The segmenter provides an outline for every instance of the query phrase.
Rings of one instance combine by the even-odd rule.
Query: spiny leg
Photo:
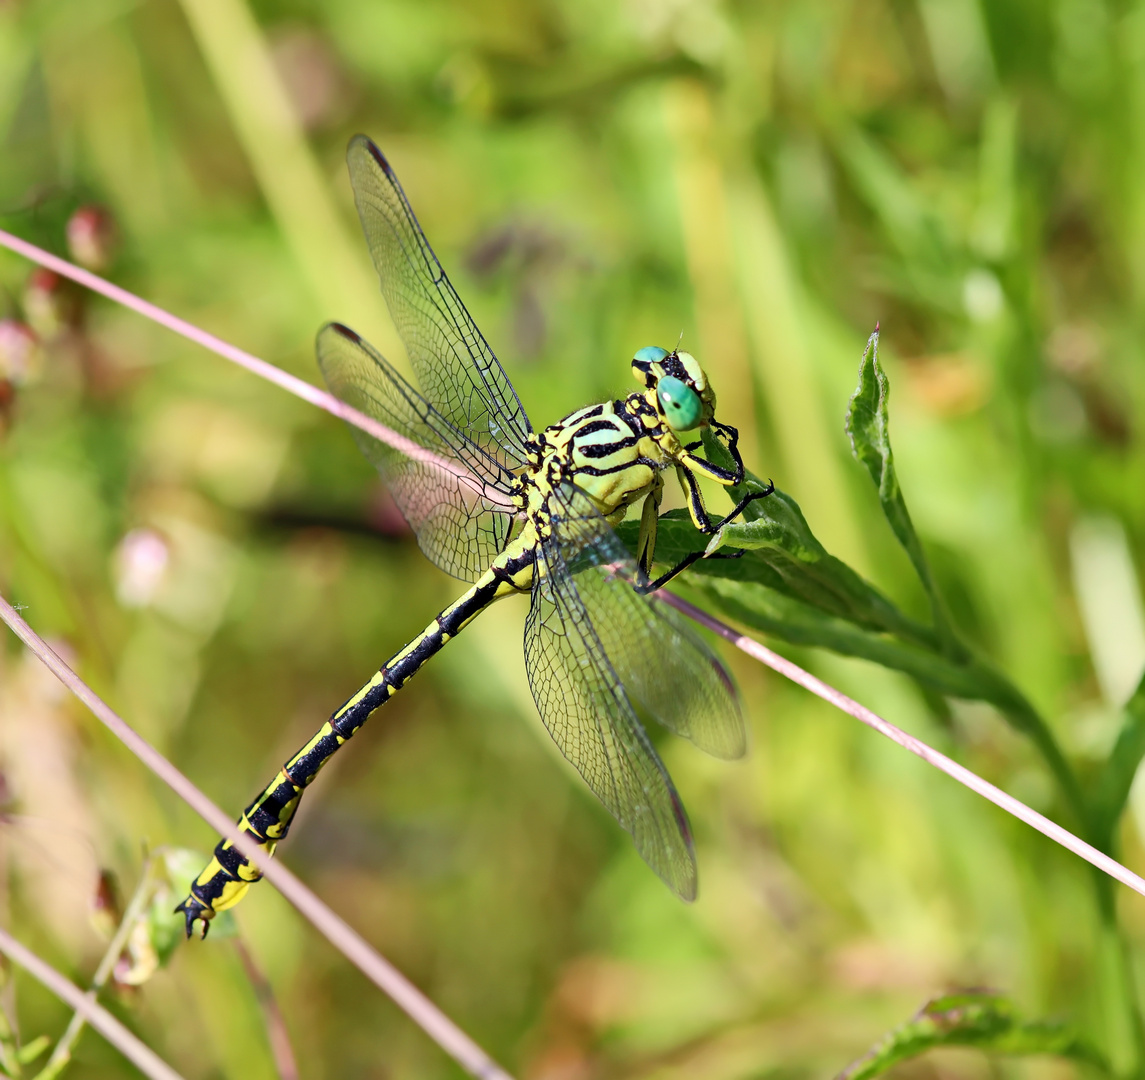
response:
[[[745,552],[741,550],[729,553],[719,552],[708,555],[703,550],[691,553],[669,570],[652,580],[636,586],[636,591],[642,594],[651,593],[661,588],[684,570],[699,561],[710,559],[737,559],[742,557]]]
[[[734,508],[718,522],[713,522],[707,510],[698,481],[699,476],[706,477],[725,487],[734,487],[743,483],[746,471],[745,465],[738,448],[738,430],[733,426],[722,424],[712,419],[709,424],[716,439],[723,441],[725,448],[735,467],[729,469],[696,455],[695,451],[703,445],[702,440],[686,444],[676,458],[677,477],[687,498],[689,512],[695,526],[703,534],[712,535],[739,516],[752,501],[769,496],[775,489],[770,479],[765,490],[746,494],[739,500]],[[671,576],[679,572],[680,566]]]
[[[766,486],[763,490],[749,493],[742,497],[728,514],[718,523],[711,530],[713,534],[739,517],[750,503],[767,497],[774,493],[775,489],[774,483],[769,479]]]
[[[637,548],[637,560],[641,573],[646,577],[650,576],[658,531],[659,511],[663,495],[663,481],[659,473],[655,473],[653,479],[652,487],[645,499],[643,504]]]
[[[694,452],[704,444],[699,440],[685,445],[682,452],[677,457],[677,465],[694,474],[705,476],[724,486],[737,486],[743,482],[746,468],[738,448],[738,430],[732,426],[719,423],[713,419],[710,426],[717,438],[723,440],[727,451],[734,463],[734,469],[728,469],[699,456]]]
[[[771,479],[764,490],[746,494],[736,504],[718,523],[712,521],[708,514],[695,475],[689,470],[679,467],[677,471],[689,500],[689,511],[698,531],[705,535],[714,535],[726,525],[737,519],[752,502],[769,496],[776,490]],[[743,551],[729,553],[719,552],[708,555],[704,550],[691,553],[670,569],[653,580],[637,585],[637,592],[650,593],[660,588],[696,562],[704,558],[733,559],[742,557]],[[641,563],[641,567],[646,574],[650,571],[652,552],[641,548],[642,555],[647,554],[648,564]]]

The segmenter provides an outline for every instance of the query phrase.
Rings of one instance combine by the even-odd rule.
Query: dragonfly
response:
[[[706,551],[695,552],[654,579],[652,573],[665,471],[675,469],[695,529],[712,536],[773,487],[750,491],[718,522],[708,513],[698,480],[734,487],[745,481],[736,428],[715,420],[716,393],[696,359],[685,350],[643,346],[630,361],[639,389],[625,397],[580,409],[535,432],[511,382],[436,258],[387,159],[363,134],[349,144],[347,161],[358,214],[384,296],[420,386],[416,388],[353,330],[334,322],[317,334],[317,361],[333,394],[395,433],[388,443],[353,428],[359,447],[380,472],[426,556],[444,572],[472,584],[341,706],[244,811],[237,828],[269,855],[285,837],[306,789],[333,755],[435,655],[486,608],[507,596],[530,596],[524,636],[525,663],[536,707],[557,746],[632,839],[641,857],[685,901],[696,898],[697,870],[691,829],[682,801],[644,726],[649,717],[717,758],[742,757],[747,737],[733,677],[704,641],[656,592]],[[261,872],[225,838],[179,908],[188,934],[242,899]],[[613,531],[631,506],[643,501],[635,558]],[[705,428],[726,448],[732,469],[707,460],[695,432]]]

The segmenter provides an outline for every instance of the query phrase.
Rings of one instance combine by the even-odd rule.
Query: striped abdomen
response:
[[[501,597],[531,588],[535,540],[523,545],[520,540],[495,561],[491,568],[456,602],[441,612],[425,630],[377,671],[374,676],[327,721],[312,739],[284,765],[272,783],[251,803],[238,822],[239,829],[269,854],[286,835],[304,792],[331,756],[435,654],[487,606]],[[191,893],[179,908],[185,915],[189,936],[197,919],[203,919],[205,935],[208,918],[238,902],[261,872],[226,838],[216,846],[212,860],[192,885]]]

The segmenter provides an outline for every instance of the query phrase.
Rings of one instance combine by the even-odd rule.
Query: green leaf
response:
[[[966,659],[948,657],[934,648],[865,627],[811,606],[759,581],[739,580],[719,575],[710,560],[698,562],[689,584],[703,593],[723,616],[792,644],[826,648],[839,654],[862,658],[911,676],[924,688],[952,697],[989,702],[998,708],[1010,726],[1030,738],[1049,765],[1078,821],[1088,830],[1090,817],[1076,778],[1046,723],[1012,683],[986,662],[967,655]],[[750,555],[732,563],[748,562]]]
[[[883,513],[900,543],[907,553],[929,599],[934,624],[943,652],[952,658],[965,659],[967,651],[954,634],[920,541],[915,531],[897,479],[889,434],[889,380],[878,359],[879,332],[877,328],[870,336],[860,364],[858,385],[851,399],[845,425],[855,458],[866,467],[877,489]]]
[[[904,615],[887,597],[839,559],[829,554],[813,534],[796,500],[777,488],[771,495],[748,504],[741,519],[725,527],[713,540],[696,531],[686,510],[671,511],[661,517],[657,538],[656,561],[670,567],[696,551],[705,550],[724,555],[723,548],[740,549],[744,556],[734,559],[723,557],[704,560],[692,567],[697,574],[743,581],[755,581],[836,618],[846,619],[870,630],[887,632],[932,649],[938,642],[932,630]],[[706,458],[724,467],[733,466],[724,444],[704,430]],[[728,491],[733,502],[750,492],[762,492],[768,486],[748,472],[743,483]],[[637,522],[625,522],[620,527],[621,538],[634,550],[638,531]]]
[[[842,562],[826,552],[812,534],[794,500],[778,490],[761,504],[757,519],[729,526],[722,531],[723,546],[744,550],[742,558],[709,558],[692,565],[692,573],[708,577],[759,583],[832,616],[847,620],[875,631],[887,631],[933,648],[936,639],[930,630],[905,616],[882,594]],[[661,517],[657,539],[656,561],[668,567],[709,546],[709,538],[695,530],[686,511],[672,511]],[[618,532],[629,547],[634,549],[639,530],[637,522],[624,522]]]
[[[839,1080],[871,1080],[897,1064],[937,1047],[968,1046],[997,1053],[1017,1055],[1052,1055],[1090,1064],[1106,1073],[1110,1072],[1108,1064],[1099,1052],[1069,1028],[1058,1023],[1022,1021],[1008,999],[988,993],[967,992],[947,995],[930,1001],[910,1021],[888,1034],[861,1059],[839,1075]]]
[[[777,590],[829,613],[848,619],[868,628],[897,634],[933,648],[935,635],[926,627],[908,618],[884,595],[843,562],[828,553],[811,532],[796,501],[777,489],[769,498],[758,502],[755,519],[729,525],[721,533],[726,544],[749,551],[752,555],[744,557],[749,567],[763,566],[771,570]],[[705,571],[715,573],[719,562],[706,564]]]
[[[1096,843],[1104,850],[1109,850],[1112,845],[1113,836],[1126,804],[1140,763],[1145,754],[1145,673],[1125,707],[1123,724],[1117,740],[1098,779],[1095,789],[1094,833]]]
[[[863,658],[908,674],[929,690],[960,698],[990,700],[1007,709],[1018,696],[990,670],[964,652],[954,659],[942,652],[935,632],[904,615],[890,600],[843,562],[828,553],[812,532],[795,500],[777,488],[772,495],[749,504],[741,521],[722,529],[719,547],[743,550],[739,558],[707,558],[692,565],[688,583],[706,595],[722,615],[791,644],[826,648],[839,654]],[[670,567],[688,555],[715,546],[695,528],[686,509],[664,513],[658,526],[656,561]],[[719,440],[705,439],[707,458],[725,466],[732,464]],[[749,491],[762,491],[767,486],[750,474],[729,495],[736,500]],[[634,551],[640,527],[635,520],[620,524],[620,537]]]
[[[977,665],[955,663],[931,649],[865,628],[852,622],[833,616],[760,583],[712,576],[702,572],[691,580],[692,586],[704,594],[723,615],[746,626],[792,644],[825,648],[842,655],[858,657],[910,675],[928,688],[949,696],[981,700],[989,673]]]

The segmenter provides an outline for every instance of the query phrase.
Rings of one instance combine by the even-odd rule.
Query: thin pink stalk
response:
[[[460,465],[430,451],[328,393],[270,363],[240,349],[114,284],[5,231],[0,229],[0,244],[33,261],[143,316],[263,378],[292,394],[354,426],[412,459],[429,465],[451,476],[470,489],[477,496],[505,509],[516,509],[504,497]]]
[[[665,591],[659,594],[665,602],[749,655],[883,735],[978,794],[1145,897],[1145,880],[1118,862],[1039,813],[936,750],[900,729],[833,687],[773,651],[677,596]]]
[[[61,658],[29,626],[7,601],[0,595],[0,618],[76,697],[149,768],[204,819],[213,831],[230,839],[263,874],[339,951],[414,1020],[426,1033],[468,1073],[483,1080],[509,1080],[513,1079],[423,994],[326,905],[280,862],[271,859],[186,777],[99,698]]]
[[[180,1074],[170,1067],[111,1014],[61,974],[14,938],[4,929],[0,927],[0,950],[84,1018],[91,1027],[98,1031],[143,1073],[152,1080],[183,1080]]]

